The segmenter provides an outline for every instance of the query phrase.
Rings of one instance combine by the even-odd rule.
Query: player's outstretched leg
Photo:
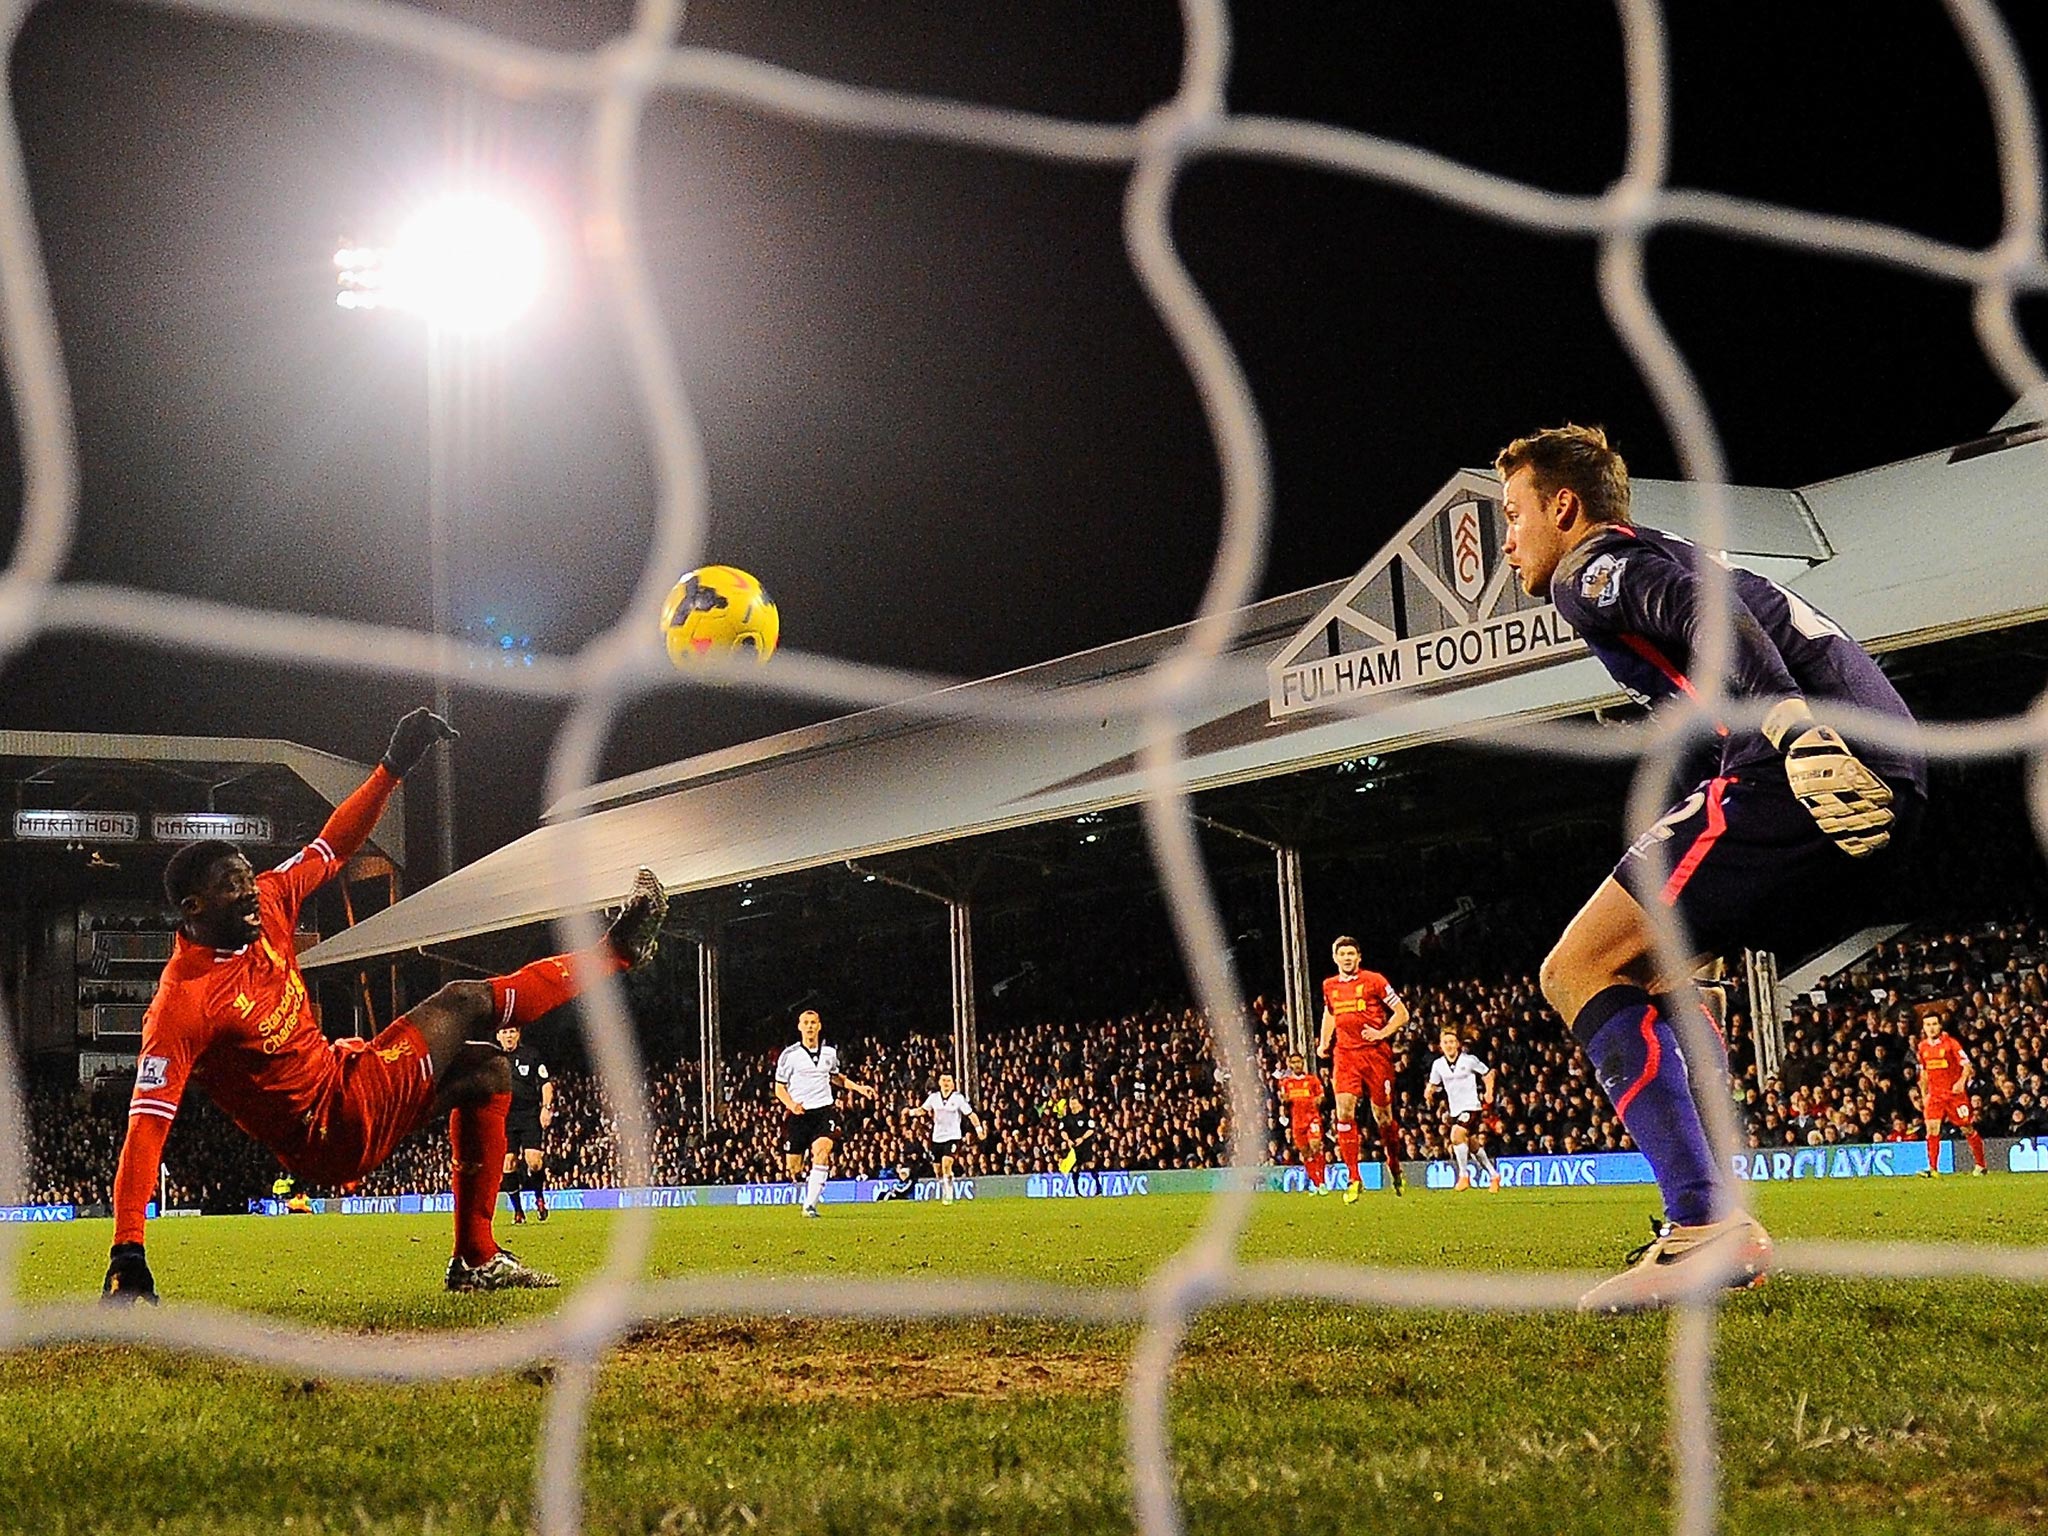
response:
[[[603,974],[636,970],[657,954],[661,925],[667,910],[667,894],[651,871],[643,867],[637,872],[632,892],[600,945],[580,955],[566,953],[537,960],[508,975],[489,979],[494,1011],[492,1028],[508,1024],[526,1025],[574,998]]]

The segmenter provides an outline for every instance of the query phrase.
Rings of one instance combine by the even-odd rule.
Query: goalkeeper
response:
[[[1635,1265],[1587,1294],[1583,1310],[1614,1311],[1661,1305],[1715,1277],[1737,1287],[1759,1282],[1770,1264],[1770,1237],[1727,1197],[1695,1102],[1694,1070],[1726,1077],[1726,1059],[1687,1063],[1677,1013],[1700,1006],[1687,975],[1661,975],[1646,907],[1676,908],[1695,953],[1705,957],[1753,947],[1800,959],[1855,930],[1873,905],[1898,888],[1901,866],[1926,802],[1926,766],[1918,752],[1867,742],[1853,745],[1815,716],[1848,709],[1910,721],[1909,710],[1873,660],[1831,620],[1776,583],[1740,568],[1728,573],[1734,638],[1726,693],[1764,708],[1762,729],[1722,727],[1718,769],[1637,840],[1567,928],[1541,968],[1541,988],[1588,1056],[1601,1086],[1656,1174],[1667,1216]],[[1598,428],[1564,426],[1514,441],[1495,460],[1504,484],[1505,556],[1529,594],[1549,598],[1616,680],[1641,704],[1695,693],[1696,644],[1706,619],[1700,596],[1702,551],[1685,540],[1631,523],[1627,467]]]

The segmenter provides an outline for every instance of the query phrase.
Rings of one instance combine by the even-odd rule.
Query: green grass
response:
[[[606,1365],[586,1441],[586,1528],[592,1531],[1128,1531],[1119,1398],[1134,1329],[1051,1322],[815,1323],[773,1317],[668,1323],[626,1344]],[[1667,1522],[1663,1319],[1489,1318],[1292,1303],[1216,1309],[1194,1323],[1173,1386],[1179,1484],[1191,1531],[1267,1533],[1413,1528],[1470,1533],[1656,1530]],[[402,1389],[290,1377],[152,1350],[68,1345],[0,1356],[0,1529],[45,1532],[513,1532],[526,1530],[547,1373]],[[2048,1398],[2039,1292],[2005,1285],[1851,1283],[1783,1277],[1723,1312],[1717,1386],[1729,1531],[2034,1531],[2048,1519]],[[1087,1286],[1137,1284],[1194,1229],[1203,1205],[1193,1196],[1135,1200],[836,1208],[813,1224],[782,1208],[663,1213],[655,1273],[1008,1276]],[[196,1299],[364,1333],[477,1325],[544,1313],[563,1293],[451,1298],[440,1291],[446,1217],[166,1222],[151,1229],[151,1259],[170,1306]],[[1331,1200],[1262,1196],[1246,1255],[1496,1268],[1609,1266],[1651,1209],[1647,1190]],[[1779,1237],[1898,1237],[2048,1244],[2048,1178],[1815,1184],[1763,1189],[1761,1211]],[[31,1229],[16,1254],[22,1296],[91,1295],[105,1261],[106,1223]],[[601,1263],[609,1217],[571,1213],[518,1234],[521,1254],[574,1280]]]

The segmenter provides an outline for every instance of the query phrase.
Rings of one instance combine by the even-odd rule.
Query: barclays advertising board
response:
[[[1025,1196],[1036,1199],[1115,1198],[1148,1195],[1151,1191],[1151,1175],[1144,1172],[1108,1171],[1096,1173],[1083,1171],[1071,1174],[1047,1173],[1028,1175],[1026,1182]]]
[[[1908,1142],[1771,1149],[1737,1152],[1730,1161],[1735,1178],[1749,1182],[1825,1179],[1855,1179],[1917,1176],[1929,1167],[1923,1142]],[[1497,1158],[1505,1188],[1567,1188],[1650,1184],[1656,1181],[1648,1160],[1639,1153],[1601,1153],[1580,1155]],[[1426,1169],[1425,1185],[1432,1189],[1449,1189],[1455,1184],[1456,1170],[1450,1162],[1431,1162]],[[1953,1143],[1941,1144],[1939,1172],[1954,1172]]]
[[[37,1204],[0,1207],[0,1222],[23,1223],[48,1222],[67,1222],[76,1219],[76,1205],[69,1203],[55,1204]]]

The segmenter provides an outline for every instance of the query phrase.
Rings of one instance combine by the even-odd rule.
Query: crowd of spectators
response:
[[[1157,1009],[1080,1027],[1038,1023],[982,1039],[975,1109],[988,1135],[961,1150],[966,1169],[978,1174],[1031,1172],[1053,1167],[1065,1145],[1058,1120],[1044,1109],[1053,1099],[1080,1097],[1100,1129],[1091,1160],[1099,1167],[1192,1168],[1218,1164],[1226,1123],[1206,1030],[1195,1011]],[[777,1050],[729,1056],[721,1072],[722,1111],[710,1132],[702,1130],[697,1063],[675,1063],[651,1078],[652,1173],[657,1184],[757,1182],[783,1179],[783,1113],[771,1089]],[[878,1089],[875,1103],[842,1095],[836,1169],[847,1176],[877,1175],[920,1160],[931,1122],[909,1117],[952,1062],[950,1038],[915,1032],[898,1041],[836,1038],[828,1028],[827,1039],[839,1047],[848,1076]],[[617,1117],[600,1082],[586,1073],[557,1072],[556,1118],[549,1135],[550,1180],[571,1187],[604,1187],[622,1177]],[[437,1188],[446,1178],[446,1139],[430,1126],[361,1186],[369,1193]]]
[[[2032,919],[1933,932],[1885,942],[1842,974],[1821,979],[1814,991],[1795,1000],[1786,1030],[1786,1051],[1777,1073],[1759,1080],[1753,1067],[1743,1082],[1743,1109],[1755,1144],[1770,1146],[1916,1138],[1922,1134],[1914,1046],[1923,1016],[1936,1013],[1970,1056],[1979,1129],[1989,1135],[2021,1137],[2048,1133],[2048,1100],[2041,1071],[2048,1052],[2048,928]]]
[[[1882,944],[1847,970],[1793,999],[1776,1070],[1761,1073],[1745,996],[1731,992],[1728,1041],[1737,1114],[1753,1147],[1909,1139],[1921,1136],[1913,1043],[1923,1015],[1936,1011],[1972,1056],[1980,1124],[1990,1135],[2048,1135],[2042,1064],[2048,1049],[2048,929],[2033,919],[1930,932]],[[989,1135],[962,1152],[972,1174],[1024,1173],[1054,1167],[1065,1143],[1051,1100],[1080,1097],[1099,1127],[1094,1166],[1147,1169],[1216,1166],[1228,1135],[1226,1093],[1206,1025],[1194,1009],[1157,1005],[1108,1019],[1016,1023],[981,1037],[976,1107]],[[1418,1025],[1397,1044],[1397,1099],[1409,1157],[1447,1156],[1441,1124],[1421,1093],[1442,1026],[1452,1024],[1496,1073],[1495,1152],[1569,1154],[1627,1149],[1630,1142],[1586,1064],[1528,977],[1431,981],[1402,987]],[[659,1184],[727,1183],[781,1179],[783,1115],[770,1083],[776,1050],[735,1051],[720,1065],[722,1110],[710,1131],[701,1126],[698,1064],[687,1059],[658,1068],[649,1084],[653,1181]],[[843,1097],[839,1172],[870,1176],[916,1160],[929,1123],[907,1119],[951,1062],[950,1039],[912,1030],[892,1039],[835,1034],[828,1019],[827,1038],[839,1046],[847,1075],[879,1090],[877,1103]],[[125,1125],[126,1088],[111,1084],[98,1091],[37,1087],[28,1094],[31,1198],[103,1205]],[[166,1152],[172,1205],[231,1210],[268,1191],[278,1167],[196,1094],[189,1096]],[[618,1119],[600,1083],[585,1072],[557,1071],[556,1118],[549,1137],[551,1183],[600,1188],[622,1181]],[[367,1194],[446,1188],[446,1128],[428,1125],[360,1187]],[[1285,1058],[1287,1023],[1274,1006],[1255,999],[1250,1023],[1271,1075]],[[1276,1162],[1292,1158],[1275,1113],[1267,1150]]]

